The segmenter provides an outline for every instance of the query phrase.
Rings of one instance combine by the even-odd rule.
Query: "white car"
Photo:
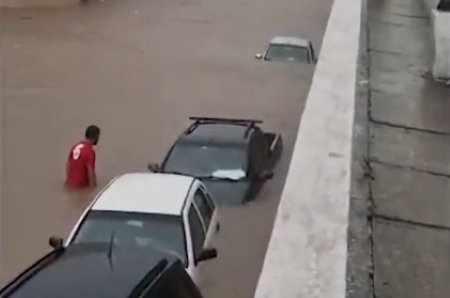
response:
[[[92,203],[84,212],[71,233],[64,246],[74,243],[91,242],[110,242],[114,245],[147,247],[155,247],[172,253],[181,259],[188,273],[197,284],[201,283],[201,274],[203,261],[217,257],[217,250],[211,247],[214,236],[219,231],[218,214],[216,204],[202,183],[197,179],[187,176],[173,174],[151,173],[129,173],[115,178],[99,193]]]
[[[272,39],[266,49],[263,53],[257,53],[254,58],[265,61],[290,61],[303,63],[310,64],[316,64],[316,58],[313,47],[311,42],[307,40],[295,37],[277,36]]]

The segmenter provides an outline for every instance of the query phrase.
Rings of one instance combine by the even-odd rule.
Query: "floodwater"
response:
[[[254,59],[255,53],[263,49],[269,39],[276,35],[290,35],[310,38],[318,50],[325,29],[332,1],[290,0],[107,0],[103,2],[93,1],[88,5],[54,9],[1,10],[2,134],[1,281],[3,285],[48,250],[47,240],[50,235],[65,236],[90,198],[68,197],[62,189],[64,164],[68,148],[82,137],[85,126],[97,123],[103,131],[97,150],[99,184],[104,185],[117,174],[133,171],[144,171],[148,161],[159,161],[177,136],[188,124],[187,117],[193,115],[258,118],[263,120],[265,129],[283,132],[286,148],[273,180],[268,183],[257,200],[243,207],[222,209],[222,228],[217,244],[220,256],[208,264],[204,287],[205,297],[225,297],[244,298],[252,296],[262,264],[301,114],[304,107],[313,71],[300,65],[263,63]]]

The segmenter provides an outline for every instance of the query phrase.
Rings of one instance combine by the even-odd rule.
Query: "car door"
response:
[[[204,242],[205,247],[211,247],[214,238],[219,228],[218,227],[217,209],[215,204],[209,195],[205,187],[201,185],[197,190],[194,195],[193,202],[199,212],[204,228],[206,232],[205,243]]]
[[[262,133],[255,132],[253,139],[251,143],[251,150],[250,148],[251,156],[251,169],[252,173],[251,178],[251,184],[252,182],[251,188],[252,196],[255,196],[257,194],[264,183],[264,180],[260,178],[260,174],[266,169],[267,155],[266,157],[267,145],[265,141],[264,136]]]
[[[269,149],[269,145],[265,136],[263,132],[259,130],[255,132],[255,149],[254,147],[256,159],[257,172],[260,173],[268,169],[268,163],[270,150]]]
[[[188,207],[187,214],[187,222],[189,230],[189,234],[191,246],[190,248],[192,257],[190,258],[188,268],[188,272],[198,285],[201,281],[201,269],[203,264],[202,262],[198,263],[195,261],[198,255],[202,252],[203,248],[205,248],[206,232],[199,212],[195,205],[194,205],[192,201]]]
[[[177,265],[173,265],[173,267],[165,271],[161,277],[154,283],[151,283],[143,292],[140,296],[140,298],[203,298],[199,290],[186,273],[183,269],[178,267]]]

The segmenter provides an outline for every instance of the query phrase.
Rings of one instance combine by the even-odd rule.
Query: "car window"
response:
[[[185,270],[174,270],[171,272],[166,272],[164,277],[163,277],[155,284],[151,285],[149,289],[140,298],[201,298],[192,288],[192,284]]]
[[[244,177],[246,176],[247,168],[247,153],[245,147],[235,146],[215,146],[203,145],[196,143],[181,143],[174,147],[164,165],[164,172],[174,172],[196,177],[199,178],[203,178],[212,176],[219,171],[241,171]]]
[[[208,231],[211,220],[214,210],[214,206],[210,205],[206,196],[203,190],[199,189],[195,192],[194,197],[194,203],[197,207],[200,213],[203,220],[204,226],[206,231]]]
[[[173,279],[172,288],[174,292],[174,298],[200,298],[200,295],[198,291],[194,291],[195,286],[188,275],[187,275],[186,271],[182,270],[184,271],[178,271],[178,274],[175,275]],[[166,298],[165,296],[162,298]]]
[[[214,211],[216,210],[216,204],[207,191],[203,190],[203,192],[205,196],[207,202],[211,209]]]
[[[274,61],[290,61],[303,62],[310,63],[310,56],[308,48],[304,47],[295,46],[280,44],[270,44],[265,56],[265,60]]]
[[[195,257],[202,251],[205,239],[206,234],[202,223],[199,215],[197,211],[194,206],[195,205],[191,205],[188,212],[188,219],[190,227],[191,232],[191,236],[193,244],[194,255]]]
[[[115,244],[128,247],[155,247],[174,254],[185,264],[187,263],[187,257],[186,246],[183,222],[181,216],[177,216],[156,214],[151,214],[132,212],[104,211],[90,211],[82,223],[75,235],[72,243],[110,242],[113,235]]]

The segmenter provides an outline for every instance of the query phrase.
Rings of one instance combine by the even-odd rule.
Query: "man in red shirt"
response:
[[[94,125],[87,126],[85,133],[85,139],[72,146],[68,155],[66,166],[66,178],[65,185],[67,189],[71,190],[91,188],[95,188],[97,185],[97,180],[95,170],[95,165],[96,157],[94,147],[98,143],[100,135],[100,128]]]

